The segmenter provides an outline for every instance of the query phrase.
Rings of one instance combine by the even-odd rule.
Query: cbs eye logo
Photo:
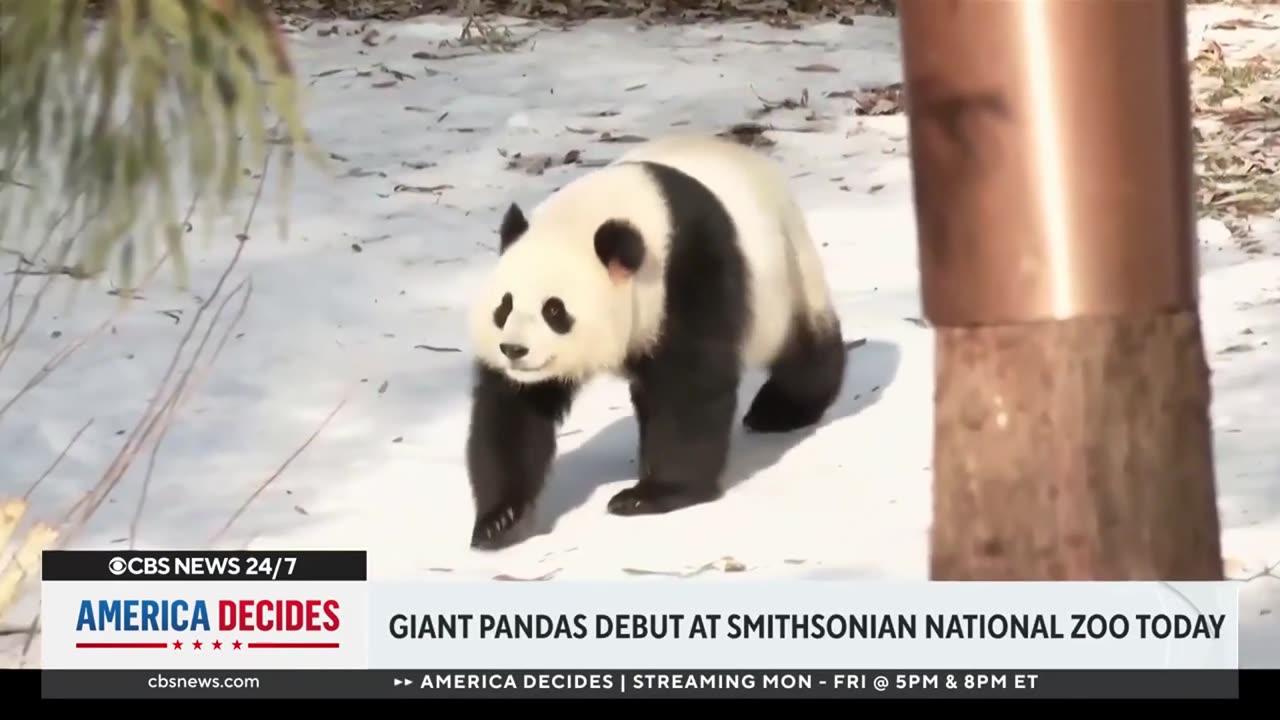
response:
[[[109,562],[108,565],[109,572],[114,575],[121,575],[125,573],[127,569],[127,562],[122,558],[117,556],[112,558]]]

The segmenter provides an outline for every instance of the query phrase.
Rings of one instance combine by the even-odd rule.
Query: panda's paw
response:
[[[479,516],[474,523],[471,540],[471,548],[481,550],[497,550],[512,544],[516,539],[515,529],[527,515],[528,505],[504,504]]]
[[[764,401],[757,400],[743,417],[742,424],[750,432],[764,434],[789,433],[812,425],[816,420],[815,414],[803,408],[791,405],[785,402],[766,398]]]
[[[673,488],[644,483],[639,484],[616,493],[610,500],[607,506],[608,513],[620,516],[635,516],[667,513],[715,499],[719,493],[713,491],[693,492],[685,488]]]

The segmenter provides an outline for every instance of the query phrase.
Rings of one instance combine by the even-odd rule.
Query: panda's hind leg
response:
[[[796,322],[783,350],[770,367],[769,378],[755,396],[743,420],[744,426],[751,431],[763,433],[780,433],[793,431],[816,424],[835,401],[842,387],[846,361],[846,353],[838,319],[833,315],[822,325],[802,321]]]

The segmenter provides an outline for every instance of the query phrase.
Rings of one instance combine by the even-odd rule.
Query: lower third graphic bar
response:
[[[46,698],[323,698],[567,698],[941,698],[1033,698],[1234,699],[1239,697],[1239,674],[1232,670],[787,670],[427,670],[51,670],[42,672],[42,695]]]

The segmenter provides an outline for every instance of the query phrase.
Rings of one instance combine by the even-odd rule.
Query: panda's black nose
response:
[[[523,345],[506,343],[500,343],[499,347],[501,352],[510,359],[514,360],[519,359],[528,354],[529,348]]]

